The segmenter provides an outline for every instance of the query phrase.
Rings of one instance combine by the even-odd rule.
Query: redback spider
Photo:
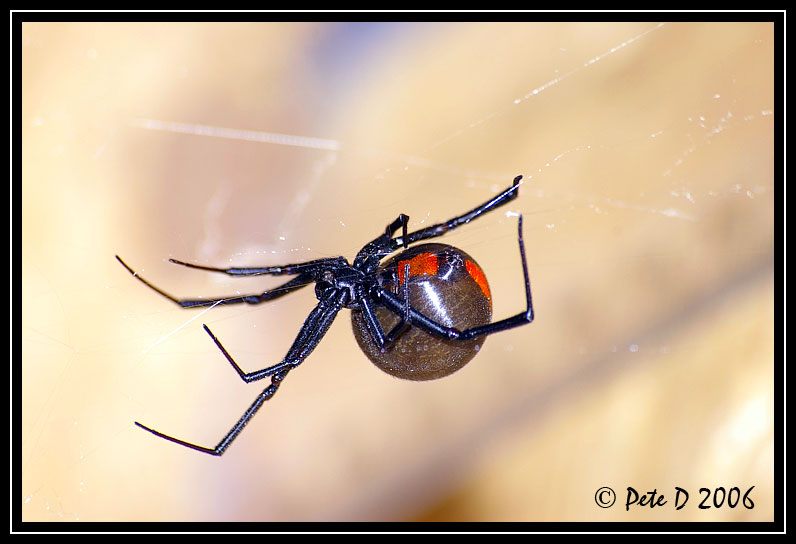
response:
[[[204,447],[175,438],[135,422],[140,427],[157,436],[195,450],[217,456],[222,455],[266,400],[273,396],[288,373],[302,363],[320,342],[341,309],[351,309],[354,334],[361,348],[376,366],[397,377],[413,380],[427,380],[445,376],[459,369],[475,356],[488,335],[530,323],[534,318],[529,277],[522,234],[522,215],[518,220],[518,241],[524,276],[527,309],[511,317],[491,323],[492,306],[490,290],[482,269],[468,254],[449,245],[434,243],[409,246],[420,241],[438,237],[517,198],[521,176],[517,176],[511,186],[495,197],[464,214],[441,223],[408,233],[408,216],[402,214],[386,227],[385,232],[361,248],[351,264],[342,256],[280,266],[217,268],[197,265],[171,259],[172,263],[201,270],[224,273],[232,276],[289,275],[295,276],[281,286],[257,294],[211,299],[178,299],[151,284],[116,256],[120,263],[137,279],[158,293],[184,308],[240,303],[257,304],[278,298],[313,283],[319,302],[306,319],[284,359],[276,364],[254,372],[244,372],[207,326],[202,326],[241,378],[247,383],[270,377],[271,381],[237,422],[214,448]],[[382,265],[381,260],[400,248],[404,250]],[[400,230],[401,237],[392,237]]]

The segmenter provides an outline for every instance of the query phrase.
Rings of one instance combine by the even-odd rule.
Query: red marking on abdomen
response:
[[[427,252],[418,255],[407,261],[399,261],[398,265],[398,270],[399,284],[403,284],[405,279],[404,277],[406,264],[409,263],[409,272],[410,276],[425,275],[437,275],[439,265],[437,255]]]
[[[482,270],[475,262],[466,259],[465,265],[469,274],[475,281],[481,289],[486,298],[491,301],[491,295],[487,280]]]

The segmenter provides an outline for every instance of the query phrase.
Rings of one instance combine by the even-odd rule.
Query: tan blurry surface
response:
[[[648,521],[773,520],[774,152],[773,24],[575,24],[408,25],[364,31],[343,25],[23,24],[23,236],[22,510],[24,521],[321,520]],[[341,254],[350,258],[401,212],[418,228],[468,210],[508,185],[519,172],[526,177],[519,198],[504,211],[522,213],[537,319],[532,325],[488,338],[480,355],[455,375],[430,383],[402,382],[378,371],[357,349],[345,310],[322,342],[221,458],[206,456],[158,439],[133,426],[133,420],[210,447],[229,430],[265,384],[242,384],[200,326],[207,322],[246,371],[278,362],[315,301],[310,288],[262,307],[217,308],[206,314],[181,310],[132,278],[112,257],[118,253],[145,278],[179,297],[257,292],[280,283],[278,279],[234,280],[168,264],[169,256],[212,266],[281,264]],[[516,244],[516,215],[498,211],[443,238],[479,260],[491,283],[497,319],[522,309],[522,276]],[[143,119],[332,139],[343,144],[340,152],[154,130]],[[689,489],[687,508],[598,509],[593,495],[600,486],[643,491]],[[699,487],[754,487],[755,508],[698,510]]]

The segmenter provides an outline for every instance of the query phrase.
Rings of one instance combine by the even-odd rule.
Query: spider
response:
[[[521,176],[517,176],[509,188],[470,211],[447,221],[408,233],[408,215],[401,214],[387,226],[385,232],[363,247],[351,263],[341,256],[279,266],[218,268],[187,263],[172,258],[170,262],[191,268],[236,276],[291,275],[295,277],[278,287],[258,294],[210,299],[179,299],[156,287],[140,276],[117,255],[117,259],[133,276],[156,292],[184,308],[240,303],[257,304],[273,300],[314,283],[318,303],[306,319],[283,360],[277,364],[252,372],[244,372],[205,324],[204,329],[246,384],[270,377],[270,382],[236,423],[215,447],[203,447],[165,434],[139,423],[134,423],[154,435],[197,451],[217,456],[222,455],[264,403],[273,396],[289,372],[301,364],[320,342],[341,309],[350,308],[355,336],[361,348],[376,366],[396,377],[413,380],[425,380],[443,377],[459,369],[475,356],[488,335],[530,323],[534,318],[529,277],[522,234],[522,215],[518,219],[518,241],[524,276],[527,309],[511,317],[491,323],[492,306],[490,290],[482,269],[468,254],[452,246],[436,243],[409,246],[420,241],[438,237],[517,198]],[[401,252],[382,265],[381,260],[401,248]]]

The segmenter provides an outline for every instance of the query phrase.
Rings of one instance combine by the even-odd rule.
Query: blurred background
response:
[[[54,24],[22,24],[22,379],[21,508],[24,521],[772,521],[774,514],[774,28],[772,23],[649,23]],[[188,450],[135,428],[134,420],[188,441],[214,447],[266,384],[243,384],[201,327],[206,322],[247,372],[279,362],[316,300],[311,288],[263,305],[184,311],[132,278],[113,257],[117,254],[159,288],[182,298],[257,293],[283,282],[281,278],[237,279],[174,266],[169,257],[209,266],[273,265],[354,253],[402,212],[416,229],[467,211],[507,187],[518,173],[525,176],[517,201],[442,238],[476,258],[490,279],[496,320],[523,309],[522,271],[517,248],[517,214],[522,213],[536,314],[534,324],[489,337],[479,355],[455,375],[426,383],[402,381],[381,372],[358,350],[345,309],[314,353],[295,370],[221,459]],[[751,490],[754,507],[698,509],[702,488]],[[664,507],[624,507],[628,487],[667,496]],[[604,485],[615,489],[618,502],[610,509],[595,505],[595,492]],[[676,485],[691,494],[683,510],[673,508]]]

